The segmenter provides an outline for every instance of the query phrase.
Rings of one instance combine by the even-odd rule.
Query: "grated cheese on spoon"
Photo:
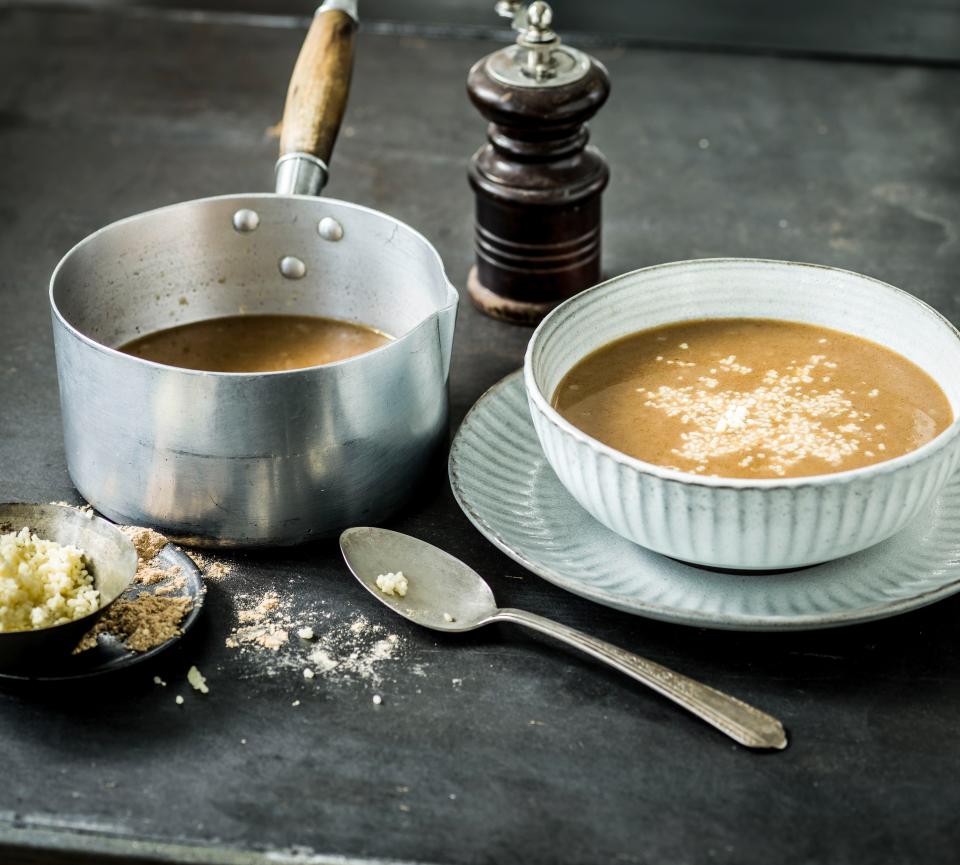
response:
[[[408,580],[401,571],[394,573],[381,574],[376,579],[376,585],[381,592],[386,595],[405,597],[408,590]]]

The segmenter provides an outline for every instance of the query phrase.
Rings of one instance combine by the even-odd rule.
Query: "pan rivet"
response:
[[[323,239],[330,241],[338,241],[342,238],[344,233],[342,225],[335,219],[331,217],[323,217],[318,224],[318,232]]]
[[[299,279],[306,275],[306,266],[303,261],[296,257],[292,256],[284,256],[279,263],[279,268],[282,275],[289,279]]]
[[[256,230],[259,226],[260,218],[257,212],[253,210],[244,208],[236,211],[233,217],[233,226],[239,232],[251,232]]]

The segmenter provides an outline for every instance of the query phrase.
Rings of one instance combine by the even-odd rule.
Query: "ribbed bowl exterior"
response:
[[[611,449],[568,424],[550,405],[550,398],[563,376],[577,361],[603,345],[629,333],[684,319],[751,316],[804,321],[850,332],[884,344],[919,364],[941,384],[957,416],[960,403],[960,335],[939,314],[907,293],[859,274],[811,265],[754,260],[716,259],[663,265],[626,274],[575,297],[550,314],[533,335],[525,360],[524,381],[534,425],[547,460],[564,486],[585,510],[616,533],[657,552],[692,563],[736,569],[781,569],[813,564],[857,552],[890,537],[909,522],[944,486],[960,459],[957,421],[934,441],[903,457],[858,470],[780,481],[703,478],[642,462]]]

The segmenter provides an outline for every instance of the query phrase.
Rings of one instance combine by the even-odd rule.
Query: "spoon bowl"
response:
[[[380,601],[405,618],[419,625],[441,631],[462,632],[472,630],[492,620],[498,610],[492,590],[478,573],[448,553],[409,535],[373,527],[354,527],[341,534],[340,546],[348,567],[361,584]],[[406,596],[388,595],[379,589],[376,583],[377,576],[400,571],[409,579]]]

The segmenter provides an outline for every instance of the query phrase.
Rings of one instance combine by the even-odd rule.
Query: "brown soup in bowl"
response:
[[[818,475],[854,469],[898,457],[932,440],[953,422],[953,413],[943,390],[925,371],[893,350],[866,339],[824,327],[774,319],[732,318],[685,321],[635,333],[602,347],[577,363],[562,379],[552,398],[553,407],[572,424],[606,445],[647,462],[700,475],[739,478],[779,478]]]

